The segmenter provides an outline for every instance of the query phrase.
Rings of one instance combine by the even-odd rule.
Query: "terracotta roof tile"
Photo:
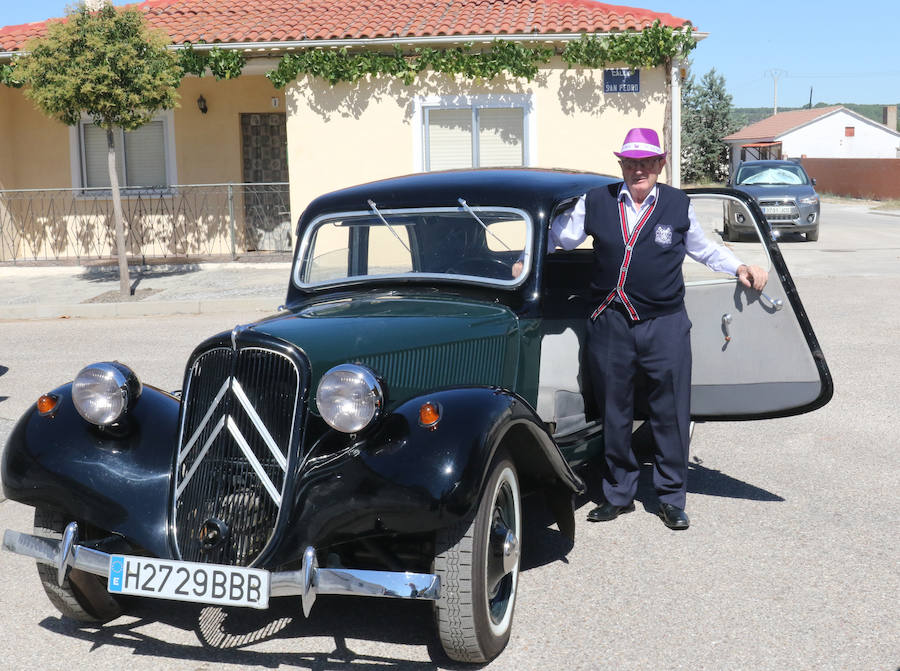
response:
[[[644,29],[658,19],[666,26],[679,27],[689,22],[666,13],[585,0],[396,0],[380,3],[343,0],[146,0],[132,5],[145,14],[150,25],[169,34],[174,43],[279,41],[387,37],[410,38],[440,35],[531,34],[601,32]],[[28,40],[44,34],[47,24],[43,22],[0,28],[0,53],[20,50]]]
[[[734,133],[723,138],[724,141],[766,140],[771,141],[789,131],[804,125],[814,120],[843,108],[840,106],[826,107],[791,111],[779,113],[745,127]]]

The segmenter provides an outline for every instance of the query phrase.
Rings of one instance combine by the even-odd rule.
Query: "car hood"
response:
[[[461,385],[485,385],[515,389],[519,337],[518,320],[511,310],[502,305],[467,299],[388,294],[317,302],[296,308],[289,314],[253,325],[254,330],[291,343],[305,353],[311,368],[310,390],[313,397],[320,377],[333,366],[344,363],[360,363],[374,370],[388,388],[389,406],[394,406],[411,397],[437,389]]]
[[[739,185],[734,188],[749,195],[757,200],[770,199],[798,199],[810,196],[815,195],[815,191],[813,187],[809,185]]]

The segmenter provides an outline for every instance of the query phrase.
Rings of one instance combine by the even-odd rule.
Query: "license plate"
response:
[[[790,214],[793,212],[793,208],[790,206],[768,206],[762,208],[765,215],[766,214]]]
[[[110,560],[110,569],[107,588],[112,593],[202,603],[263,609],[268,608],[270,574],[265,570],[122,555],[111,555]]]

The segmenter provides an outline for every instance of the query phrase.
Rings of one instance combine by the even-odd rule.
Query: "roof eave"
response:
[[[400,45],[410,47],[436,45],[440,46],[470,43],[485,44],[500,40],[512,42],[526,42],[565,43],[578,40],[585,34],[601,37],[610,37],[623,31],[612,32],[574,33],[513,33],[509,34],[445,35],[403,37],[399,36],[368,38],[316,39],[250,42],[233,42],[191,43],[190,46],[196,51],[206,51],[216,47],[225,50],[233,50],[269,53],[275,51],[289,51],[310,48],[332,48]],[[17,55],[21,55],[24,51],[0,51],[0,60],[8,60]],[[693,38],[698,42],[708,37],[708,33],[693,32]],[[170,45],[169,49],[178,50],[186,48],[188,43]]]

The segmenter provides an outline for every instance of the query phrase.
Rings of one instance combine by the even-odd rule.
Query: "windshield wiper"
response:
[[[458,201],[463,208],[480,224],[486,233],[492,237],[504,247],[507,251],[511,251],[509,246],[505,242],[492,232],[491,232],[486,224],[482,221],[471,207],[467,203],[463,198],[458,198]]]
[[[369,199],[367,202],[371,209],[382,222],[406,250],[408,252],[412,254],[410,249],[395,230],[391,224],[383,217],[373,200]]]

